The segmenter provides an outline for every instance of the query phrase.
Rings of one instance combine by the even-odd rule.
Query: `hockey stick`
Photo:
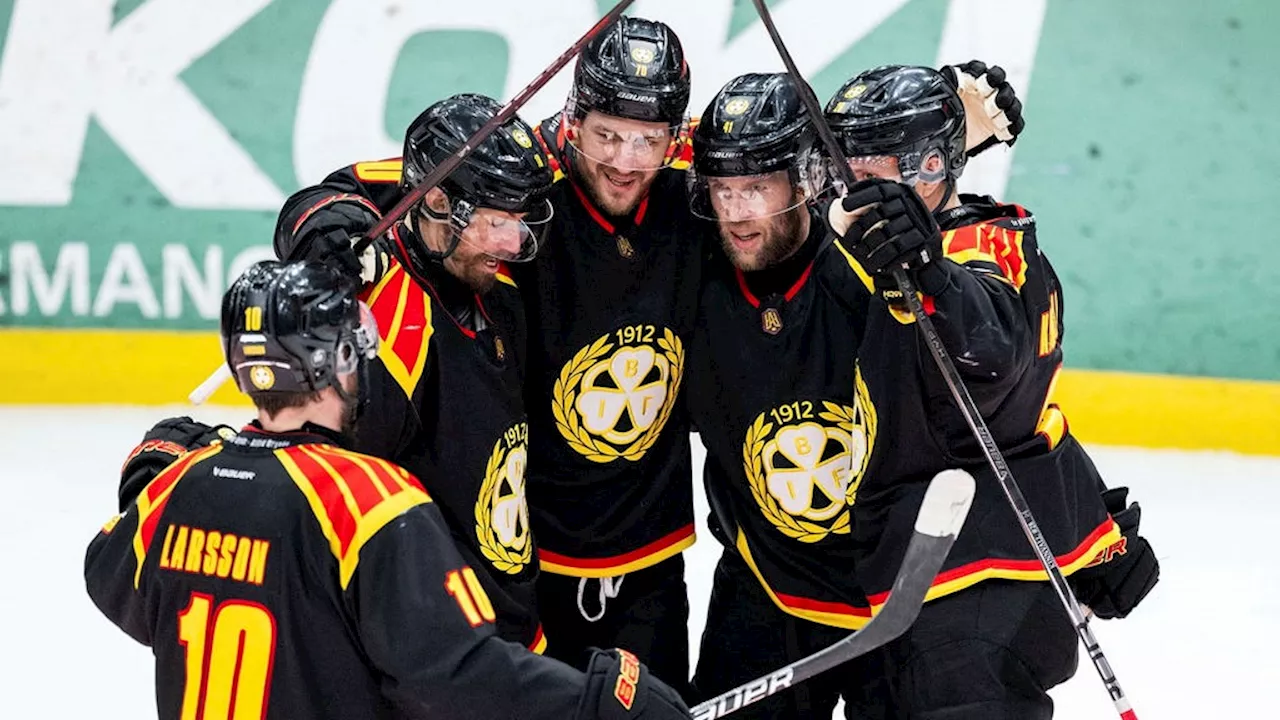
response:
[[[477,130],[456,152],[434,167],[421,182],[392,207],[352,248],[358,258],[376,238],[384,234],[429,192],[448,176],[481,143],[499,127],[512,119],[523,105],[604,29],[613,24],[635,0],[620,0],[612,9],[558,57],[531,82],[510,100],[488,121]],[[202,404],[222,385],[232,377],[231,369],[224,363],[188,395],[189,401],[197,405]]]
[[[917,516],[914,530],[888,599],[866,626],[842,640],[816,653],[702,703],[690,709],[693,720],[710,720],[728,715],[791,686],[885,645],[905,632],[915,620],[930,588],[966,518],[973,497],[975,484],[971,475],[963,470],[952,469],[937,473],[926,491]]]
[[[1122,719],[1137,720],[1137,716],[1120,686],[1054,556],[1004,458],[924,308],[916,288],[904,268],[893,269],[893,276],[940,371],[958,407],[971,430],[982,445],[983,452],[1012,508],[1016,513],[1024,534],[1036,553]],[[825,121],[821,105],[799,72],[774,23],[764,0],[752,1],[788,72],[796,82],[801,98],[813,120],[815,128],[846,185],[852,188],[856,180],[832,131]]]

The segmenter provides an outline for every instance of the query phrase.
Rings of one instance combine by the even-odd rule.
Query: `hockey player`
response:
[[[694,684],[699,697],[712,696],[829,645],[870,620],[872,606],[861,581],[858,502],[863,502],[869,465],[888,452],[912,457],[917,438],[880,440],[884,433],[900,427],[894,386],[870,394],[860,354],[880,342],[873,314],[886,312],[863,268],[843,247],[830,243],[822,218],[806,205],[824,191],[826,175],[814,154],[812,127],[790,79],[783,75],[745,75],[730,82],[710,104],[694,134],[696,176],[692,201],[696,215],[716,221],[724,257],[712,263],[705,284],[689,370],[688,403],[708,452],[706,487],[714,509],[713,528],[727,548],[718,566]],[[893,654],[876,652],[793,690],[744,709],[745,716],[829,718],[838,696],[844,696],[848,717],[885,717],[913,704],[901,699]],[[1020,110],[999,69],[972,63],[952,70],[960,86],[995,85],[999,108],[977,102],[969,155],[991,146],[999,130],[1011,139],[1021,128]],[[963,164],[966,131],[962,122],[946,149]],[[873,130],[900,141],[905,128],[886,121]],[[914,85],[905,82],[870,101],[908,96]],[[904,114],[912,122],[928,123],[928,105]],[[954,115],[964,114],[954,93]],[[1093,501],[1099,525],[1106,517]],[[943,582],[934,595],[954,590]]]
[[[529,504],[541,555],[539,608],[549,638],[548,654],[581,667],[590,646],[628,647],[670,684],[685,684],[688,672],[687,601],[682,551],[694,542],[689,427],[678,402],[696,301],[702,248],[689,218],[682,156],[690,76],[678,37],[663,23],[625,17],[590,43],[577,60],[572,91],[562,114],[543,121],[537,131],[559,177],[551,197],[555,209],[545,250],[532,262],[512,268],[525,299],[531,330],[529,373],[530,453]]]
[[[827,105],[826,119],[838,134],[858,182],[829,212],[829,221],[870,299],[856,356],[858,377],[854,444],[867,450],[847,482],[854,571],[873,608],[885,602],[927,480],[943,468],[963,466],[979,479],[969,517],[922,612],[907,634],[889,646],[887,678],[896,712],[911,718],[1050,718],[1053,710],[1047,690],[1074,675],[1078,641],[1057,597],[933,361],[888,273],[894,267],[908,267],[936,328],[1004,454],[1064,575],[1072,576],[1081,601],[1102,618],[1126,616],[1156,584],[1159,567],[1148,542],[1138,534],[1139,508],[1126,502],[1126,489],[1107,490],[1050,395],[1062,362],[1063,305],[1060,285],[1049,261],[1038,248],[1034,218],[1024,208],[958,192],[956,184],[965,164],[966,116],[954,86],[936,70],[889,65],[860,74],[844,85]]]
[[[862,386],[854,362],[869,308],[869,294],[848,291],[849,262],[833,245],[823,219],[812,203],[829,189],[825,164],[813,147],[813,127],[792,81],[786,74],[747,74],[731,80],[708,105],[693,135],[695,172],[691,199],[694,215],[714,222],[721,250],[708,266],[690,358],[686,401],[708,454],[703,477],[713,510],[711,528],[725,548],[714,575],[711,600],[693,684],[698,698],[711,697],[831,645],[868,621],[871,611],[855,575],[849,505],[868,451],[859,430],[876,424],[875,409],[854,391]],[[872,654],[737,712],[747,718],[829,718],[841,695],[851,718],[882,718],[885,701],[876,656]]]
[[[528,516],[525,485],[528,427],[523,397],[526,326],[522,304],[505,264],[527,261],[538,251],[539,234],[552,213],[547,198],[553,174],[533,139],[532,129],[518,118],[501,126],[392,230],[357,261],[351,245],[438,164],[451,155],[500,109],[494,100],[463,93],[433,104],[406,131],[403,159],[359,163],[336,171],[319,184],[299,191],[286,201],[277,224],[276,249],[281,258],[325,257],[372,281],[362,294],[378,320],[382,337],[380,356],[371,369],[369,395],[355,443],[358,450],[399,463],[422,478],[497,608],[499,635],[539,651],[546,645],[536,611],[537,554]]]
[[[653,678],[628,653],[600,652],[585,675],[497,638],[493,608],[473,569],[456,551],[440,511],[415,477],[391,463],[346,449],[363,367],[378,345],[370,313],[355,298],[356,285],[322,263],[283,266],[272,261],[256,265],[234,283],[222,302],[222,338],[239,387],[253,398],[259,417],[236,435],[184,455],[143,488],[121,486],[123,512],[107,523],[87,549],[85,575],[89,595],[107,617],[155,653],[157,716],[162,720],[199,717],[353,719],[466,717],[471,718],[688,718],[677,694]]]

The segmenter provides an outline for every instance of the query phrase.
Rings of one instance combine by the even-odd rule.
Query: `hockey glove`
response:
[[[1026,125],[1022,115],[1022,104],[1007,81],[1005,69],[994,65],[989,67],[981,61],[974,60],[960,65],[943,67],[941,73],[957,92],[965,106],[966,134],[966,155],[972,158],[999,142],[1012,146]]]
[[[226,425],[212,426],[194,421],[189,417],[184,416],[161,420],[145,434],[141,443],[132,451],[122,467],[119,494],[120,511],[124,512],[146,485],[182,455],[192,450],[218,443],[235,435],[236,431]]]
[[[1102,495],[1106,507],[1122,533],[1121,540],[1102,551],[1089,566],[1072,575],[1070,579],[1078,600],[1092,609],[1095,615],[1101,619],[1124,618],[1139,604],[1159,581],[1159,564],[1148,541],[1138,534],[1141,512],[1140,505],[1136,502],[1126,505],[1128,488],[1120,487],[1105,491]]]
[[[939,227],[924,203],[912,188],[902,183],[873,178],[857,182],[843,199],[832,203],[828,211],[828,223],[854,257],[874,279],[877,290],[890,302],[901,301],[901,296],[891,273],[894,268],[905,268],[913,277],[922,293],[933,295],[946,288],[947,274],[936,260],[941,255],[941,235]]]
[[[616,649],[606,651],[596,650],[588,664],[586,682],[574,720],[689,720],[689,710],[677,692],[650,674],[647,668],[631,652]]]
[[[319,260],[331,263],[344,273],[352,277],[359,277],[364,283],[375,283],[385,272],[389,263],[389,254],[382,243],[374,242],[357,257],[353,246],[381,219],[368,201],[358,196],[335,195],[325,199],[321,205],[304,215],[294,230],[290,251],[282,258],[287,261]]]

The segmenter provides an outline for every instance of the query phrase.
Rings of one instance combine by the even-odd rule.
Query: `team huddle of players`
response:
[[[943,468],[965,467],[979,479],[973,510],[915,625],[900,639],[845,666],[736,712],[751,717],[829,718],[841,698],[849,718],[1051,718],[1049,690],[1076,671],[1076,635],[921,340],[890,273],[904,265],[1027,497],[1042,530],[1078,595],[1100,618],[1125,617],[1156,583],[1159,568],[1122,488],[1108,490],[1049,396],[1062,361],[1062,292],[1026,209],[957,191],[966,159],[1021,132],[1021,107],[998,68],[884,66],[854,76],[813,119],[787,74],[745,74],[726,83],[697,120],[688,120],[690,72],[677,36],[663,23],[624,17],[582,51],[564,111],[532,127],[517,118],[500,126],[388,233],[357,254],[354,243],[500,109],[490,97],[463,93],[432,104],[407,128],[402,158],[354,163],[288,198],[275,229],[276,262],[260,263],[236,281],[223,300],[222,333],[227,360],[259,418],[238,432],[177,417],[153,427],[123,467],[119,514],[90,544],[85,571],[90,596],[112,621],[155,651],[160,718],[687,718],[686,704],[717,695],[825,647],[865,624],[887,597],[927,481]],[[681,552],[694,542],[690,431],[707,447],[704,479],[714,536],[723,546],[694,673],[688,667],[688,603]],[[818,121],[833,128],[858,182],[845,188],[814,138]]]

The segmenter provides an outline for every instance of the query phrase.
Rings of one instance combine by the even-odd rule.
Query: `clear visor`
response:
[[[627,129],[589,120],[572,124],[566,136],[568,141],[579,154],[597,163],[615,168],[621,171],[652,171],[667,167],[675,156],[681,131],[683,125],[661,126],[643,129]]]
[[[377,355],[380,344],[380,338],[376,321],[370,309],[363,301],[359,301],[360,323],[349,338],[345,338],[338,344],[335,369],[338,374],[352,373],[358,368],[361,357],[370,360],[374,359]]]
[[[695,179],[691,201],[691,209],[694,215],[702,219],[727,222],[741,222],[768,218],[785,213],[805,203],[809,198],[809,194],[792,182],[788,171],[784,170],[766,174],[729,177],[715,177],[699,176]]]
[[[876,178],[897,181],[913,186],[918,182],[938,182],[946,178],[945,160],[941,150],[930,149],[924,152],[914,152],[895,155],[856,156],[847,158],[848,166],[858,181],[871,178]]]
[[[472,249],[500,261],[515,263],[526,262],[534,258],[539,248],[541,236],[554,214],[549,200],[543,200],[534,212],[516,213],[490,208],[475,208],[466,219],[455,214],[451,219],[422,212],[422,217],[433,223],[449,225],[453,238]]]

